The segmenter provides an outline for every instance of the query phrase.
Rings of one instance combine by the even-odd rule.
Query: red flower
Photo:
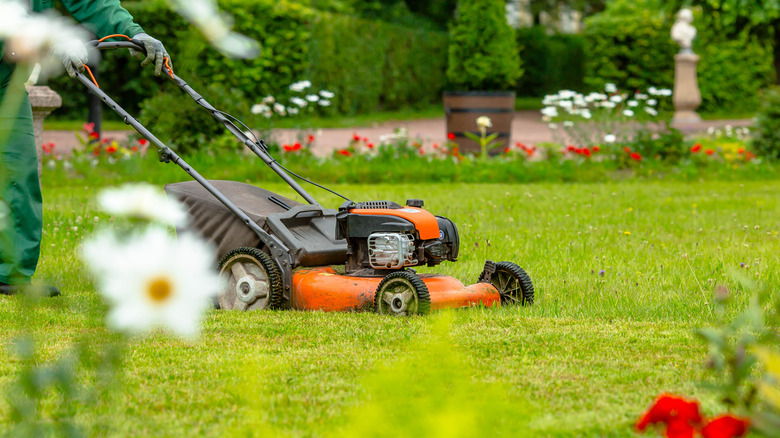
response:
[[[689,401],[681,397],[668,394],[662,394],[649,409],[640,418],[636,425],[637,431],[644,431],[650,424],[662,423],[667,426],[666,437],[693,437],[695,426],[701,423],[702,419],[697,401]]]
[[[338,154],[348,157],[350,157],[352,154],[349,150],[345,149],[341,150],[337,150]]]
[[[714,154],[714,150],[712,149],[706,149],[705,152],[707,155],[712,155]]]
[[[702,149],[702,145],[700,143],[696,143],[692,148],[691,146],[691,151],[692,153],[696,153],[700,151]]]
[[[285,145],[284,143],[283,148],[285,152],[289,152],[293,151],[293,146],[286,144]]]
[[[639,153],[633,152],[630,154],[630,158],[636,161],[640,161],[642,160],[642,156]]]
[[[504,152],[504,154],[508,154],[510,151],[510,147],[505,147]]]
[[[138,147],[136,146],[132,146],[131,149],[132,152],[136,152],[138,151]]]
[[[353,141],[355,141],[356,142],[361,140],[361,137],[355,133],[354,135],[353,133]]]
[[[745,159],[748,161],[752,160],[751,159],[756,157],[756,155],[748,151],[745,155]]]
[[[310,134],[307,138],[307,142],[310,144],[314,142],[315,137],[314,136]]]
[[[532,156],[536,150],[536,147],[532,147],[525,150],[528,156]]]
[[[520,142],[518,142],[517,141],[516,146],[526,151],[529,149],[527,146]]]
[[[99,147],[95,147],[92,152],[94,156],[98,157],[100,153],[100,149]]]
[[[88,136],[91,139],[98,140],[100,137],[99,133],[95,132],[90,132]]]
[[[571,152],[575,152],[576,154],[577,148],[574,148],[576,147],[572,145],[568,145],[567,148],[568,151]]]
[[[725,414],[710,420],[701,430],[702,438],[729,438],[740,437],[747,433],[750,426],[750,423],[748,419],[743,419],[729,414]]]
[[[85,123],[82,129],[88,133],[88,134],[92,134],[94,131],[94,129],[95,123]]]
[[[117,147],[115,145],[111,145],[106,148],[106,152],[109,154],[112,154],[116,152],[117,151]]]
[[[425,149],[422,148],[418,149],[418,150],[421,156],[425,154],[424,150]]]
[[[148,144],[148,140],[142,138],[138,140],[139,145],[144,146],[146,146]]]
[[[591,156],[591,152],[590,149],[586,148],[583,148],[581,152],[581,154],[587,157],[589,157]]]
[[[300,150],[302,147],[301,143],[297,142],[293,145],[292,150],[295,151]]]
[[[42,144],[42,151],[47,154],[51,154],[55,146],[55,143],[51,142],[50,143],[46,143]]]
[[[630,147],[626,147],[628,146],[624,147],[624,151],[627,153],[631,153],[631,151]]]
[[[456,139],[456,135],[455,134],[450,132],[451,133],[447,133],[447,138],[450,140],[454,141]]]
[[[439,147],[438,143],[433,143],[432,146],[435,150],[436,149]]]
[[[367,143],[367,145],[366,145],[369,149],[373,149],[374,148],[374,144],[372,143]]]
[[[595,154],[595,152],[599,152],[600,151],[600,147],[596,145],[595,144],[592,148],[592,150]]]
[[[742,154],[746,151],[745,150],[744,148],[739,148],[737,152],[739,153],[737,154]]]
[[[370,140],[366,137],[362,137],[364,138],[362,139],[364,143],[368,143],[369,141]]]

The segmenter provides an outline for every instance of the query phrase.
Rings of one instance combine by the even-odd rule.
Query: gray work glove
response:
[[[145,48],[146,56],[140,65],[145,66],[153,62],[155,66],[155,74],[158,75],[161,73],[163,66],[165,57],[169,57],[169,66],[172,66],[169,56],[162,43],[158,40],[145,33],[139,33],[133,37],[133,39],[141,42]],[[144,58],[144,54],[131,48],[129,50],[132,56],[138,59]]]
[[[51,50],[51,54],[60,60],[63,64],[67,72],[70,77],[75,77],[77,71],[82,72],[84,71],[84,64],[86,64],[88,60],[88,55],[86,47],[79,41],[76,40],[54,45]]]

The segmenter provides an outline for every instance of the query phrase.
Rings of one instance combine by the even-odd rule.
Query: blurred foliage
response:
[[[447,71],[447,78],[450,88],[454,90],[482,90],[499,91],[512,90],[523,73],[513,30],[507,23],[505,15],[505,5],[503,0],[460,0],[458,4],[458,16],[450,29],[449,60]]]
[[[524,75],[519,79],[516,89],[518,96],[540,96],[556,92],[563,89],[582,90],[585,71],[584,40],[581,35],[560,33],[548,34],[546,28],[539,26],[516,29],[516,35],[519,52],[524,65]]]
[[[757,116],[755,126],[755,136],[752,145],[758,155],[768,157],[766,158],[780,159],[780,90],[776,88],[769,90],[763,94],[763,104]]]
[[[747,30],[751,33],[758,33],[767,36],[773,26],[780,17],[780,3],[776,0],[716,0],[664,0],[665,5],[671,13],[676,13],[681,7],[695,7],[701,10],[703,16],[708,17],[708,23],[715,31],[724,36],[729,37],[737,35]]]
[[[679,49],[669,36],[674,17],[651,7],[652,1],[636,2],[624,0],[614,0],[605,12],[587,19],[585,34],[586,71],[585,84],[595,88],[600,88],[610,81],[625,89],[645,89],[651,86],[672,88],[674,78],[674,56]],[[757,108],[759,91],[775,82],[775,73],[772,54],[774,49],[771,40],[757,37],[746,32],[731,36],[721,34],[710,26],[709,18],[696,8],[694,12],[698,35],[694,43],[694,51],[701,56],[698,66],[698,81],[703,102],[698,110],[716,112],[726,107],[731,111],[752,111]]]

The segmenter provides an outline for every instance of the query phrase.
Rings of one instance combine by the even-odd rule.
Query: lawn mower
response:
[[[166,193],[187,205],[191,220],[189,225],[216,247],[215,261],[225,282],[216,299],[220,308],[240,310],[285,309],[333,311],[368,311],[401,316],[426,313],[436,309],[534,303],[534,289],[530,277],[515,263],[487,261],[476,283],[468,286],[450,276],[415,273],[415,266],[435,266],[445,261],[454,262],[458,259],[460,242],[457,228],[452,220],[427,212],[421,199],[409,199],[403,205],[390,201],[355,202],[289,171],[274,159],[263,141],[253,137],[252,131],[237,118],[216,109],[174,72],[166,58],[165,71],[170,79],[233,134],[296,192],[306,203],[299,202],[255,186],[238,182],[207,180],[102,91],[93,77],[78,72],[77,78],[157,149],[162,162],[177,164],[195,180],[165,185]],[[336,209],[324,209],[292,176],[343,197],[346,201]],[[143,53],[143,46],[126,37],[127,41],[94,41],[90,43],[98,49],[132,48]]]

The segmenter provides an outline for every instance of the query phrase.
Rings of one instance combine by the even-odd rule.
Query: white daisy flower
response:
[[[297,115],[299,112],[299,108],[293,107],[289,107],[288,106],[287,111],[289,115]]]
[[[605,86],[605,91],[608,93],[613,93],[617,92],[617,88],[615,84],[613,83],[607,83]]]
[[[629,107],[637,107],[639,103],[638,101],[634,100],[630,100],[626,102]]]
[[[311,86],[311,82],[307,80],[303,81],[296,82],[290,85],[290,90],[297,92],[303,92],[303,91]]]
[[[259,114],[268,112],[271,109],[265,104],[256,104],[251,107],[250,111],[254,114]]]
[[[107,326],[114,330],[131,334],[141,334],[159,326],[166,327],[181,337],[192,338],[198,335],[203,314],[211,305],[211,299],[218,291],[220,284],[219,276],[213,266],[213,250],[207,243],[191,234],[183,233],[176,239],[161,228],[149,227],[144,231],[129,238],[122,239],[112,232],[99,233],[82,246],[82,255],[87,265],[97,278],[98,289],[111,307],[106,318]]]
[[[657,110],[651,107],[645,107],[644,109],[649,115],[653,116],[657,116],[658,114]]]
[[[275,97],[271,95],[264,97],[262,101],[262,102],[267,105],[273,105],[276,101]]]
[[[292,97],[290,100],[290,102],[299,107],[304,107],[308,105],[308,103],[306,100],[299,97]]]
[[[651,106],[655,106],[657,104],[657,100],[655,99],[649,99],[648,101],[647,99],[647,104]]]
[[[541,112],[544,116],[551,117],[553,118],[558,116],[558,111],[556,107],[553,106],[549,106],[542,109]]]
[[[286,107],[280,103],[276,102],[273,106],[273,111],[282,116],[286,116]]]
[[[336,96],[335,95],[334,93],[327,90],[321,90],[319,93],[322,98],[329,99],[331,99]]]
[[[320,106],[324,106],[326,107],[331,105],[331,103],[329,100],[325,99],[320,99],[318,103],[319,103]]]
[[[612,95],[609,100],[612,102],[617,103],[618,103],[622,102],[623,98],[621,95]]]
[[[634,111],[627,109],[626,108],[623,112],[624,115],[628,117],[630,117],[634,116]]]
[[[604,141],[607,143],[615,143],[616,139],[616,136],[612,134],[608,134],[604,136]]]
[[[321,98],[317,95],[315,94],[305,95],[305,99],[310,102],[316,102]]]
[[[141,183],[139,184],[126,184],[118,188],[111,188],[103,190],[98,196],[98,202],[102,210],[110,214],[132,218],[148,220],[178,227],[185,226],[188,221],[187,210],[181,203],[166,196],[162,190],[149,184]]]
[[[586,109],[583,109],[580,114],[583,118],[587,119],[591,119],[592,118],[592,114],[590,110]]]

